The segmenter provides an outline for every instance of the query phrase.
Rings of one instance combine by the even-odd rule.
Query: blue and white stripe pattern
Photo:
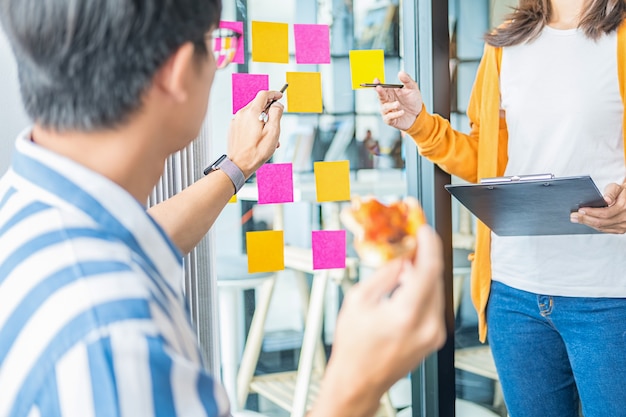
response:
[[[0,181],[0,417],[61,416],[65,417],[146,416],[229,416],[228,402],[223,389],[204,369],[182,292],[182,257],[157,224],[147,215],[144,207],[115,183],[67,159],[43,149],[29,140],[29,131],[18,138],[11,168]]]

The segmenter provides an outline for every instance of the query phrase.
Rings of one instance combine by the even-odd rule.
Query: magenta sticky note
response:
[[[265,74],[232,73],[232,90],[233,110],[233,114],[253,100],[259,91],[269,89],[269,76]]]
[[[244,64],[245,60],[245,56],[244,53],[245,49],[244,44],[244,31],[243,22],[237,21],[220,21],[219,28],[231,29],[241,34],[242,35],[238,40],[237,50],[234,58],[232,62],[239,64]]]
[[[258,204],[268,204],[294,202],[293,191],[293,171],[291,163],[279,163],[273,164],[267,163],[257,170],[256,175],[258,191]]]
[[[330,53],[329,30],[328,25],[314,24],[294,24],[295,52],[296,63],[301,64],[323,64],[330,63]]]
[[[345,268],[346,254],[346,230],[324,230],[322,231],[312,231],[312,240],[313,270],[324,269]]]

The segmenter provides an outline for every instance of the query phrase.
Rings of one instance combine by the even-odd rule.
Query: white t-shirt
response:
[[[546,27],[538,38],[526,44],[503,48],[501,72],[501,106],[505,110],[509,134],[508,147],[509,159],[505,175],[552,173],[558,176],[591,175],[601,191],[610,183],[622,183],[626,177],[622,131],[623,104],[620,96],[617,72],[617,34],[606,35],[595,41],[588,38],[579,29],[561,30]],[[602,297],[626,297],[626,235],[611,234],[515,237],[500,237],[492,233],[492,279],[519,289],[549,295]]]

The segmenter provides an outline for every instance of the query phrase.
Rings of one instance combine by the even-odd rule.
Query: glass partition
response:
[[[220,277],[220,260],[246,251],[246,231],[284,230],[285,246],[310,250],[312,231],[341,228],[337,212],[348,202],[318,203],[314,197],[314,162],[349,160],[352,194],[373,194],[383,200],[395,200],[410,194],[420,198],[431,222],[441,234],[446,246],[448,311],[450,326],[449,342],[443,349],[392,389],[382,415],[445,417],[455,415],[454,397],[458,397],[456,416],[503,413],[496,379],[476,369],[476,357],[469,356],[475,348],[486,348],[478,344],[475,314],[469,296],[470,255],[474,244],[474,219],[449,197],[442,184],[458,181],[420,158],[413,143],[382,122],[374,90],[352,90],[349,51],[383,49],[386,82],[396,82],[399,68],[408,70],[421,84],[428,107],[450,118],[454,128],[465,131],[469,126],[464,113],[482,49],[482,34],[506,12],[506,1],[480,0],[473,2],[449,0],[447,5],[433,0],[362,0],[224,0],[223,20],[243,22],[245,46],[245,62],[217,72],[212,94],[209,116],[212,120],[213,152],[216,156],[226,151],[226,124],[216,122],[232,118],[232,73],[267,74],[270,89],[279,89],[285,82],[287,72],[320,72],[323,109],[315,113],[290,111],[286,98],[281,101],[287,106],[282,122],[281,145],[271,162],[293,164],[294,202],[287,204],[257,204],[254,193],[241,193],[237,202],[228,205],[215,227],[220,240],[215,248],[218,281]],[[315,276],[310,270],[304,273],[305,281],[300,280],[296,271],[288,267],[277,274],[265,321],[263,338],[254,375],[296,372],[301,358],[301,347],[306,335],[307,294],[315,294]],[[281,64],[256,62],[251,58],[252,21],[286,23],[289,28],[289,61]],[[330,36],[330,64],[298,64],[295,59],[294,24],[328,24]],[[332,279],[322,289],[324,293],[324,319],[321,329],[323,352],[328,355],[332,344],[335,318],[345,287]],[[252,390],[245,403],[238,406],[262,411],[265,415],[279,417],[298,414],[281,403],[281,398],[254,394]],[[257,291],[245,290],[241,306],[246,312],[238,323],[239,341],[236,357],[243,355],[245,334],[250,327],[255,307],[264,302]],[[357,265],[352,279],[366,279],[370,271]],[[355,255],[348,240],[346,257],[354,259]],[[253,177],[244,188],[251,189],[257,186]],[[466,355],[474,369],[462,365]]]
[[[453,220],[453,306],[455,314],[455,363],[457,406],[457,415],[462,416],[480,406],[486,416],[507,416],[504,404],[496,370],[488,345],[481,344],[478,339],[478,319],[470,298],[470,264],[468,257],[474,249],[475,218],[453,198],[452,204]],[[501,23],[504,17],[518,1],[514,0],[481,0],[470,3],[459,0],[450,0],[449,23],[450,31],[451,111],[450,118],[453,128],[463,132],[469,132],[469,121],[466,115],[467,106],[476,72],[482,55],[484,44],[482,37],[491,28]],[[452,182],[462,182],[459,178],[452,177]],[[489,409],[492,413],[486,414]]]
[[[337,214],[348,201],[320,203],[315,200],[314,163],[320,161],[349,161],[349,178],[352,194],[374,195],[382,200],[393,201],[406,195],[405,154],[400,133],[384,124],[379,114],[379,107],[375,92],[371,89],[353,90],[351,85],[350,50],[383,50],[384,74],[386,82],[397,82],[397,73],[403,64],[400,34],[400,4],[392,0],[372,0],[355,2],[343,0],[251,0],[243,1],[225,0],[223,20],[242,22],[244,30],[245,62],[220,70],[216,76],[209,108],[212,121],[213,153],[218,155],[226,150],[226,130],[224,124],[216,122],[232,118],[233,73],[268,75],[270,89],[278,89],[285,83],[289,72],[312,72],[321,74],[322,108],[319,112],[291,111],[288,101],[290,89],[281,101],[285,106],[281,127],[281,145],[270,162],[293,164],[294,202],[283,204],[257,204],[255,190],[257,180],[253,177],[239,194],[237,203],[228,205],[215,226],[215,235],[225,237],[215,246],[216,268],[219,288],[221,259],[229,259],[246,251],[246,232],[277,229],[284,231],[284,243],[291,248],[310,250],[312,231],[342,229]],[[316,275],[310,271],[305,272],[303,282],[297,272],[288,266],[278,273],[267,313],[259,357],[255,364],[255,377],[283,372],[287,373],[297,370],[301,357],[301,349],[306,330],[305,321],[308,299],[300,294],[310,294],[313,303]],[[287,63],[257,62],[252,58],[253,22],[283,23],[288,25],[289,58]],[[296,63],[295,24],[319,24],[328,26],[329,36],[330,62],[317,64]],[[324,287],[324,317],[321,333],[324,352],[328,354],[333,341],[334,321],[347,283],[331,278]],[[276,396],[254,394],[254,388],[245,403],[246,408],[261,410],[267,416],[298,415],[292,410],[287,409]],[[239,320],[237,356],[243,355],[245,336],[252,320],[252,314],[262,302],[258,291],[245,290],[241,307],[247,312]],[[392,414],[410,406],[410,384],[407,378],[398,388],[388,412]],[[351,280],[364,279],[371,272],[357,263]],[[348,234],[347,251],[348,263],[356,259]],[[293,260],[285,258],[286,265]]]
[[[453,266],[455,329],[455,361],[456,393],[460,403],[470,407],[475,404],[494,409],[501,405],[501,395],[499,395],[497,378],[494,367],[489,363],[490,353],[488,346],[482,346],[478,339],[478,319],[471,302],[470,293],[470,263],[467,257],[474,251],[474,220],[469,212],[453,199],[452,204],[454,226],[453,243]],[[469,122],[466,115],[466,109],[474,79],[483,50],[482,36],[489,28],[489,2],[485,0],[479,1],[470,8],[466,1],[450,0],[450,47],[451,90],[451,112],[450,119],[454,128],[463,132],[469,132]],[[453,177],[451,182],[461,182],[458,178]]]

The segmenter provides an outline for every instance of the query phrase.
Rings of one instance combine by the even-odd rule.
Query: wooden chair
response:
[[[321,337],[326,289],[329,282],[333,281],[347,291],[357,278],[358,259],[347,257],[345,270],[312,270],[312,250],[285,246],[285,268],[293,270],[298,278],[300,292],[306,313],[305,317],[304,333],[297,370],[254,376],[261,350],[264,333],[264,326],[273,293],[273,286],[262,288],[253,317],[244,350],[237,378],[237,405],[243,408],[250,393],[257,393],[289,412],[291,417],[303,417],[311,407],[319,391],[319,385],[325,369],[326,359]],[[384,395],[377,416],[395,417],[396,413],[388,395]],[[306,273],[313,274],[313,281],[310,294],[306,280]]]
[[[220,344],[221,378],[231,402],[231,411],[235,412],[244,409],[236,404],[237,382],[237,375],[244,334],[243,318],[241,314],[243,306],[243,290],[256,289],[260,293],[262,298],[273,290],[276,279],[276,273],[248,273],[247,266],[247,256],[243,254],[234,256],[223,256],[218,258],[216,270],[219,307]]]

